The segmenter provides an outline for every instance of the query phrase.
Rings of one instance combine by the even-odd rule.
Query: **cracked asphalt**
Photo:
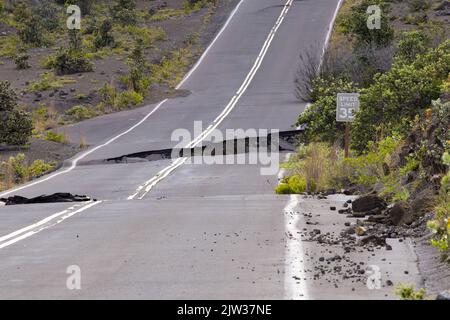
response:
[[[282,0],[244,0],[229,24],[196,69],[180,88],[192,92],[189,96],[170,99],[133,130],[92,152],[69,171],[70,161],[53,178],[45,177],[33,184],[11,194],[29,197],[60,192],[88,195],[103,202],[75,214],[78,207],[66,211],[70,205],[63,203],[0,207],[0,247],[7,243],[0,251],[0,299],[298,299],[307,297],[311,299],[392,298],[392,289],[385,281],[419,281],[414,254],[408,242],[392,243],[393,251],[353,252],[342,259],[326,260],[338,254],[343,256],[343,248],[300,239],[300,235],[320,228],[322,233],[340,231],[347,219],[326,208],[332,203],[341,204],[342,199],[325,200],[303,199],[287,214],[285,209],[290,200],[288,196],[276,196],[273,191],[278,182],[278,172],[268,176],[260,175],[261,165],[227,165],[183,164],[161,181],[141,200],[126,200],[136,189],[170,164],[172,160],[113,164],[92,164],[104,160],[138,152],[172,148],[177,142],[171,140],[172,131],[182,128],[193,132],[194,121],[202,121],[205,127],[217,117],[242,84],[284,7]],[[293,81],[300,52],[312,48],[323,48],[339,0],[306,0],[293,2],[252,81],[236,106],[220,124],[218,129],[264,129],[291,130],[296,118],[305,106],[295,99]],[[96,118],[66,128],[70,136],[84,135],[92,149],[101,145],[134,125],[156,107],[150,106]],[[381,290],[368,290],[362,273],[358,278],[342,279],[342,273],[370,264],[380,265],[383,284]],[[68,290],[66,269],[74,264],[81,269],[81,290]],[[295,227],[299,234],[288,236],[290,215],[299,215]],[[301,242],[303,258],[292,252],[288,248],[297,248]],[[51,221],[43,220],[56,213],[62,213]],[[31,227],[17,235],[12,233]],[[311,212],[311,218],[302,215]]]

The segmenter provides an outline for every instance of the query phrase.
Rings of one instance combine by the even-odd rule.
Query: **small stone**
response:
[[[359,226],[355,228],[355,231],[358,236],[362,236],[366,234],[367,230],[366,228]]]
[[[332,211],[336,211],[336,207],[335,206],[331,206],[330,209]]]

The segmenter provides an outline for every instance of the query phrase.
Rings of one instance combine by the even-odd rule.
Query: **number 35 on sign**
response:
[[[354,121],[355,115],[359,110],[360,106],[359,93],[337,93],[337,103],[336,118],[337,122],[350,122]]]

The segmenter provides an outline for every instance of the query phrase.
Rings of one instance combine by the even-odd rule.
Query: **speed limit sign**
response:
[[[359,110],[360,106],[359,93],[337,93],[337,103],[336,118],[337,122],[350,122],[354,121],[355,115]]]
[[[345,152],[345,157],[348,158],[349,156],[349,146],[350,136],[349,123],[355,120],[355,114],[359,111],[360,105],[359,93],[337,93],[337,99],[336,118],[337,122],[345,122],[344,146]]]

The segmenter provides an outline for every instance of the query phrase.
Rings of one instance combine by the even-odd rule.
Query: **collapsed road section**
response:
[[[205,156],[224,156],[255,152],[260,152],[264,149],[264,152],[276,151],[281,152],[291,152],[296,150],[295,145],[298,137],[304,130],[291,130],[277,133],[277,135],[270,134],[263,136],[249,136],[213,143],[204,143],[200,146],[189,148],[172,148],[139,152],[106,159],[99,163],[127,163],[153,161],[168,159],[174,159],[186,157]],[[91,162],[80,163],[83,164],[94,164],[98,163],[97,161]]]
[[[36,197],[32,198],[28,198],[19,196],[14,196],[7,198],[0,198],[0,206],[7,205],[5,206],[15,205],[32,204],[55,203],[78,202],[87,202],[93,200],[85,195],[73,195],[69,193],[56,193],[51,195],[43,195]],[[95,199],[92,201],[96,201]]]

